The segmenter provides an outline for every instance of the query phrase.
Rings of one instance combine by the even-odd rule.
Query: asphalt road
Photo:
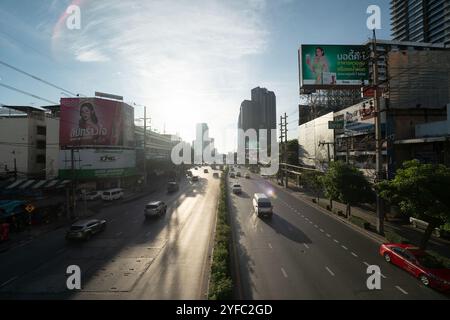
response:
[[[163,190],[143,198],[126,203],[122,203],[102,209],[94,218],[107,219],[107,226],[105,231],[92,237],[89,241],[69,244],[64,241],[65,229],[59,229],[44,235],[24,245],[0,254],[0,298],[27,299],[205,299],[207,286],[212,237],[215,224],[219,184],[219,179],[212,177],[212,170],[206,175],[202,169],[193,171],[201,177],[197,183],[185,179],[180,184],[180,191],[169,195]],[[153,200],[163,200],[169,205],[165,217],[145,221],[143,211],[145,204]],[[66,270],[69,265],[78,265],[81,269],[82,290],[78,291],[69,291],[66,286]]]
[[[238,282],[236,293],[239,297],[246,299],[447,299],[444,295],[424,286],[417,280],[401,269],[386,263],[382,257],[378,255],[379,244],[353,228],[337,220],[296,197],[289,192],[256,175],[251,174],[251,179],[240,178],[228,180],[229,187],[236,183],[242,186],[243,193],[239,195],[231,194],[230,199],[233,235],[235,243],[236,278]],[[263,192],[271,197],[274,208],[273,220],[260,219],[253,213],[252,202],[253,193]],[[381,270],[381,290],[369,290],[366,284],[368,276],[367,265],[378,265]],[[244,169],[235,169],[244,173]]]

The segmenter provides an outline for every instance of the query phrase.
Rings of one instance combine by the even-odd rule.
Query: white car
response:
[[[236,194],[240,194],[242,191],[242,189],[240,185],[239,184],[235,184],[234,186],[233,184],[232,191],[232,192]]]
[[[122,198],[124,194],[123,189],[117,188],[116,189],[112,189],[103,191],[102,194],[102,200],[108,201],[117,200]]]
[[[92,191],[87,193],[81,196],[83,200],[92,201],[101,199],[102,191]]]
[[[273,206],[270,200],[265,194],[259,193],[255,193],[253,199],[253,206],[254,210],[258,217],[266,216],[267,217],[272,218],[273,214]]]

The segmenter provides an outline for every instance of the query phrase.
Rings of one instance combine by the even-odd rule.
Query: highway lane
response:
[[[180,191],[169,195],[163,190],[140,199],[102,209],[94,218],[105,218],[108,223],[105,231],[93,237],[87,242],[68,244],[64,241],[65,230],[59,229],[42,236],[21,247],[0,254],[0,298],[111,299],[199,299],[205,296],[211,238],[215,222],[217,198],[219,189],[219,179],[213,179],[211,169],[209,175],[196,170],[200,177],[198,182],[183,180],[180,184]],[[144,205],[151,200],[164,200],[169,207],[165,217],[145,221],[143,214]],[[80,266],[82,274],[82,291],[68,291],[66,287],[66,267],[72,264]]]
[[[229,186],[237,182],[242,185],[243,195],[231,195],[230,200],[232,211],[232,225],[237,247],[238,273],[242,297],[248,299],[445,299],[446,297],[435,291],[423,286],[406,272],[384,262],[383,258],[378,255],[379,244],[368,238],[353,228],[342,223],[295,197],[289,192],[254,174],[251,179],[229,179]],[[253,212],[251,198],[255,192],[262,192],[271,195],[275,213],[271,221],[257,218]],[[369,290],[366,285],[368,265],[378,265],[382,271],[381,290]]]

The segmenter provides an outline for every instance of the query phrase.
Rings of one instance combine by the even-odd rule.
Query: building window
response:
[[[44,155],[37,155],[36,159],[36,163],[41,164],[46,163],[46,156]]]
[[[37,149],[46,149],[46,141],[44,140],[38,140],[37,139],[36,144]]]
[[[37,126],[37,134],[40,135],[46,135],[46,127],[44,126]]]

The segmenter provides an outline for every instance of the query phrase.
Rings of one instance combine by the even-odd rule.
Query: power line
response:
[[[53,104],[57,105],[58,103],[41,97],[36,95],[22,90],[2,83],[0,83],[0,86],[4,87],[11,90],[30,96],[36,99],[37,99]]]
[[[11,65],[5,62],[0,60],[0,64],[1,64],[9,68],[25,75],[43,83],[53,87],[57,89],[61,90],[74,96],[77,96],[77,94],[73,93],[70,91],[51,83],[45,80],[31,74],[18,68]]]

